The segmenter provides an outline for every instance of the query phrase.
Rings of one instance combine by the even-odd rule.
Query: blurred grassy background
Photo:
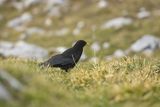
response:
[[[7,22],[12,19],[20,15],[24,12],[30,12],[33,16],[33,20],[25,25],[28,27],[39,27],[45,30],[47,32],[41,36],[34,34],[26,39],[27,42],[36,44],[48,49],[59,46],[71,46],[71,43],[79,39],[83,39],[87,41],[91,44],[92,42],[97,41],[101,44],[105,42],[110,42],[110,48],[106,49],[102,49],[97,53],[98,57],[106,56],[111,54],[117,49],[125,49],[129,48],[132,43],[133,43],[141,37],[146,34],[151,34],[160,37],[159,27],[160,23],[159,19],[160,15],[160,0],[152,1],[154,0],[112,0],[108,1],[110,5],[105,8],[101,9],[102,8],[97,8],[98,0],[71,0],[68,7],[66,6],[67,9],[62,10],[62,15],[59,17],[54,17],[48,16],[46,12],[43,11],[45,7],[41,4],[37,4],[33,5],[22,11],[18,11],[13,7],[11,2],[7,1],[4,5],[0,6],[0,12],[4,17],[0,24],[0,33],[1,31],[0,38],[1,40],[18,41],[19,37],[23,32],[18,32],[11,28],[6,27]],[[106,30],[101,29],[101,25],[105,22],[112,19],[118,17],[122,17],[120,16],[125,16],[133,18],[133,22],[131,25],[117,29],[104,29]],[[139,10],[143,7],[152,14],[148,19],[138,19],[136,16]],[[74,36],[72,33],[78,22],[83,21],[85,25],[82,29],[78,35]],[[54,34],[53,32],[61,29],[66,28],[70,31],[62,37],[57,36],[55,32]],[[48,17],[53,23],[49,26],[45,26],[45,21]],[[85,50],[88,56],[93,56],[93,52],[91,52],[90,48],[88,48]],[[154,56],[159,56],[159,52],[156,51]],[[93,32],[92,28],[95,28],[95,31]],[[65,42],[62,41],[65,40]]]

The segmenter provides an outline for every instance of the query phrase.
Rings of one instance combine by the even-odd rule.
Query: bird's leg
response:
[[[72,53],[72,58],[75,66],[76,66],[77,68],[75,59]]]
[[[68,72],[68,69],[65,69],[65,72]]]

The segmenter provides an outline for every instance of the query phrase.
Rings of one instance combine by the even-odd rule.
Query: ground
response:
[[[22,107],[20,106],[29,107],[45,107],[43,106],[51,107],[55,106],[64,107],[68,106],[73,107],[108,107],[125,107],[123,106],[132,107],[136,106],[141,107],[159,107],[160,103],[160,74],[159,76],[160,70],[160,63],[157,59],[153,60],[141,58],[136,56],[132,58],[129,57],[117,60],[118,59],[108,62],[102,61],[97,64],[89,63],[87,62],[78,64],[77,67],[68,72],[67,73],[58,69],[48,68],[43,69],[37,66],[37,62],[33,61],[25,60],[21,60],[13,58],[7,59],[2,59],[0,62],[0,67],[6,70],[11,74],[17,78],[24,86],[24,90],[19,92],[13,90],[11,91],[13,98],[11,102],[0,102],[3,107],[8,107],[12,105],[12,107]]]

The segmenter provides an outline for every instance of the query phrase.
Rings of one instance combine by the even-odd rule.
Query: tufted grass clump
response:
[[[52,107],[67,107],[65,106],[74,107],[125,107],[123,106],[132,107],[136,106],[141,107],[159,107],[160,103],[160,82],[159,65],[159,61],[155,60],[151,60],[138,57],[129,58],[131,57],[125,57],[127,58],[117,59],[109,62],[103,61],[98,62],[100,63],[95,64],[88,62],[81,63],[77,65],[74,69],[67,73],[61,70],[54,68],[43,68],[43,69],[39,67],[37,62],[35,61],[24,60],[12,58],[6,59],[1,59],[0,63],[0,67],[8,72],[16,78],[23,84],[25,88],[19,92],[15,91],[11,91],[13,99],[9,102],[0,102],[3,107],[11,107],[9,106],[16,107],[45,107],[43,106]]]

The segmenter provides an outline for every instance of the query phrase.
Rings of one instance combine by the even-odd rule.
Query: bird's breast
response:
[[[72,53],[72,58],[74,58],[74,62],[75,60],[76,64],[79,60],[82,54],[83,50],[79,51],[78,51],[73,54]]]

